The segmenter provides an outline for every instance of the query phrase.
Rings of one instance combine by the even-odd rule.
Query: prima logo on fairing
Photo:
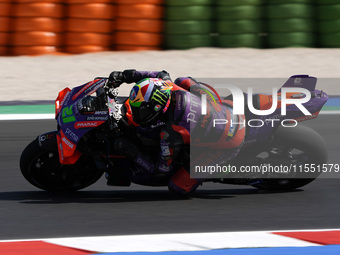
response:
[[[196,115],[198,111],[200,105],[201,103],[202,111],[202,115],[206,115],[204,114],[203,113],[203,108],[206,108],[206,104],[205,104],[200,102],[198,98],[194,97],[191,97],[190,107],[190,111],[187,116],[187,122],[197,122],[196,119]],[[202,95],[202,102],[203,102],[204,97],[206,98],[206,95]],[[205,112],[206,114],[206,109]],[[206,99],[204,100],[206,101]]]
[[[66,134],[70,137],[75,141],[77,142],[79,139],[79,138],[73,131],[68,128],[66,128],[65,134]]]

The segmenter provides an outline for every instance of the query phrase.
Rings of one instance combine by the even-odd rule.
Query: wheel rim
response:
[[[59,159],[58,153],[48,152],[42,152],[34,158],[31,162],[28,167],[28,171],[29,177],[33,185],[34,185],[45,190],[55,191],[70,190],[78,190],[88,186],[98,180],[103,173],[99,171],[89,162],[81,162],[84,158],[79,159],[77,163],[73,165],[64,165],[60,164]]]
[[[288,183],[289,180],[281,178],[297,178],[300,173],[292,171],[292,167],[296,169],[300,166],[302,166],[306,163],[310,163],[310,157],[303,149],[292,147],[273,147],[271,149],[261,153],[256,156],[260,163],[263,164],[275,166],[280,166],[280,165],[288,167],[291,171],[287,173],[281,173],[283,172],[275,173],[269,173],[265,178],[280,178],[282,183]]]

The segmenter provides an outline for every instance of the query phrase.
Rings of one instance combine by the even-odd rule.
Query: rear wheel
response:
[[[102,176],[103,172],[97,169],[91,157],[81,156],[75,164],[71,165],[64,165],[60,164],[57,150],[53,151],[41,148],[37,139],[36,139],[27,146],[23,152],[20,159],[20,164],[21,172],[28,182],[37,187],[43,190],[50,191],[74,191],[82,189],[89,186],[97,181]]]
[[[316,167],[327,163],[327,146],[324,140],[317,132],[310,128],[300,125],[300,126],[288,128],[280,127],[274,135],[274,140],[272,146],[268,149],[256,155],[262,164],[282,166],[287,166],[290,172],[284,173],[275,173],[269,174],[268,178],[263,179],[261,184],[252,185],[255,187],[264,190],[292,190],[306,185],[311,182],[321,174],[317,171],[313,171],[312,166]]]

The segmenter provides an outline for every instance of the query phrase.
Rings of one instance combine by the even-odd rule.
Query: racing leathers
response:
[[[236,156],[242,146],[245,134],[245,127],[242,125],[234,126],[230,125],[232,119],[237,123],[242,123],[244,116],[232,115],[232,101],[221,99],[215,90],[207,84],[200,83],[189,77],[182,77],[175,80],[171,94],[171,102],[167,111],[159,121],[150,127],[141,127],[134,123],[128,101],[125,105],[127,110],[125,115],[128,123],[136,127],[136,132],[142,136],[148,136],[151,129],[157,132],[159,144],[159,149],[158,156],[153,158],[148,155],[141,150],[128,153],[135,163],[136,171],[143,171],[147,174],[152,175],[157,175],[159,174],[169,176],[168,186],[170,190],[182,194],[187,194],[193,192],[206,178],[192,178],[190,174],[190,170],[193,165],[205,166],[214,163],[224,163]],[[109,81],[118,84],[124,82],[128,83],[137,82],[146,78],[158,78],[171,81],[170,76],[166,71],[156,72],[129,70],[122,72],[115,72],[111,73]],[[202,108],[202,95],[205,95],[206,106]],[[224,120],[223,124],[215,125],[215,119]],[[196,148],[194,154],[192,148]]]

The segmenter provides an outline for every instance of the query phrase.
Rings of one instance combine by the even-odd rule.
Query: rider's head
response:
[[[154,78],[147,78],[135,84],[131,90],[129,98],[129,102],[131,109],[134,122],[142,126],[148,126],[152,124],[161,119],[162,115],[166,112],[170,103],[171,96],[171,92],[173,87],[172,82]]]

